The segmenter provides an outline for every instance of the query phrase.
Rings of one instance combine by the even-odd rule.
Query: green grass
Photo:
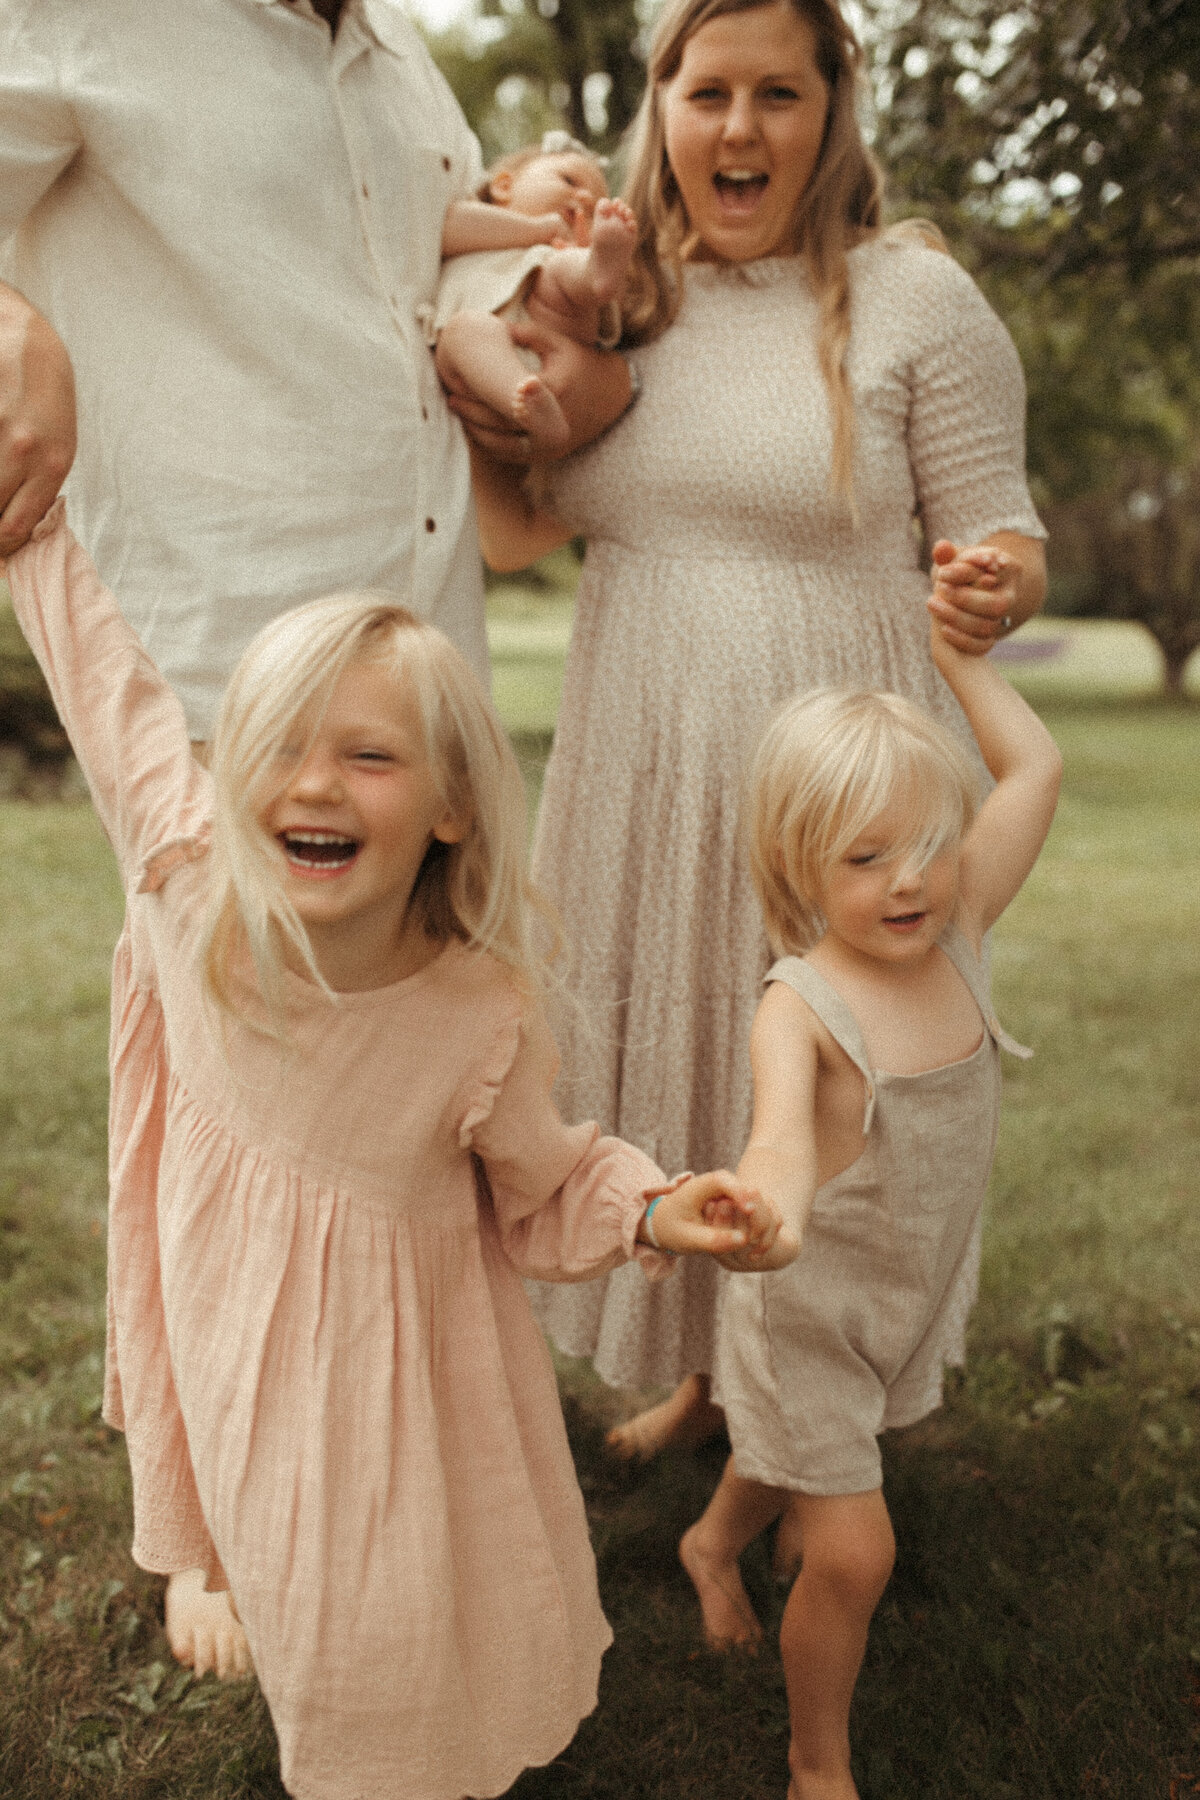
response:
[[[1200,1475],[1200,1219],[1196,1209],[1197,1157],[1200,713],[1139,699],[1120,636],[1099,649],[1076,626],[1080,675],[1039,698],[1067,757],[1063,804],[1043,860],[996,934],[996,983],[1000,1016],[1038,1051],[1032,1064],[1010,1066],[970,1365],[940,1414],[886,1445],[886,1478],[900,1546],[897,1572],[876,1621],[853,1720],[863,1800],[1183,1799],[1200,1793]],[[190,1682],[173,1668],[162,1636],[159,1587],[128,1561],[129,1497],[123,1442],[98,1420],[102,1352],[106,976],[121,907],[107,848],[87,807],[0,803],[0,1119],[0,1791],[10,1800],[109,1794],[124,1800],[280,1800],[272,1734],[256,1689]],[[625,1404],[575,1365],[563,1371],[570,1424],[617,1641],[605,1664],[600,1708],[553,1767],[521,1777],[517,1800],[784,1800],[786,1719],[778,1657],[720,1660],[699,1648],[694,1602],[673,1554],[678,1534],[704,1504],[720,1466],[719,1447],[628,1475],[601,1456],[603,1424]],[[552,592],[504,587],[491,597],[498,694],[535,779],[551,720],[570,604]],[[764,1545],[747,1555],[747,1581],[768,1623],[781,1612]],[[1015,669],[1023,687],[1047,679],[1049,664]]]

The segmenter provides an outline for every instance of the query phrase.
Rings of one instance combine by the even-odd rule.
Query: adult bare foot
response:
[[[710,1400],[708,1378],[694,1374],[685,1378],[668,1399],[610,1430],[605,1441],[610,1452],[620,1460],[646,1462],[666,1448],[696,1448],[724,1427],[723,1411]]]
[[[228,1591],[208,1592],[204,1569],[194,1568],[168,1576],[165,1603],[165,1626],[172,1653],[179,1662],[193,1669],[198,1677],[214,1670],[220,1680],[241,1678],[254,1672],[248,1642]]]
[[[743,1584],[737,1560],[716,1553],[704,1543],[699,1522],[684,1534],[679,1547],[680,1559],[696,1590],[702,1610],[705,1641],[714,1650],[742,1649],[754,1653],[762,1637],[762,1630]]]

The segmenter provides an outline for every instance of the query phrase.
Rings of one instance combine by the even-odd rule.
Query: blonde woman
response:
[[[670,1165],[705,1167],[739,1157],[751,1125],[749,1034],[769,953],[738,832],[744,762],[767,711],[789,694],[832,683],[897,690],[926,707],[969,744],[965,720],[930,659],[924,602],[930,591],[913,519],[927,540],[996,548],[986,570],[957,554],[938,567],[937,585],[951,607],[950,642],[978,654],[1040,607],[1044,586],[1043,533],[1023,479],[1023,378],[1009,337],[963,270],[916,232],[881,228],[880,177],[857,124],[861,52],[829,0],[668,0],[653,32],[646,94],[633,130],[625,196],[639,220],[639,245],[624,316],[641,397],[617,427],[550,476],[550,507],[539,511],[491,464],[476,468],[485,550],[495,567],[515,567],[574,533],[588,540],[556,739],[534,849],[536,877],[560,910],[577,957],[578,1014],[563,1015],[560,1101],[568,1116],[595,1117]],[[708,1430],[717,1271],[697,1266],[658,1291],[624,1276],[535,1300],[553,1340],[619,1387],[673,1386],[673,1398],[615,1433],[616,1448],[637,1456]]]
[[[129,911],[114,978],[107,1420],[127,1433],[134,1487],[136,1561],[168,1577],[167,1632],[181,1660],[238,1674],[252,1657],[278,1733],[284,1786],[304,1800],[455,1800],[504,1792],[526,1764],[550,1761],[595,1703],[599,1659],[609,1639],[550,1365],[517,1272],[577,1280],[636,1254],[658,1272],[657,1250],[723,1253],[774,1242],[779,1221],[727,1175],[666,1183],[650,1159],[587,1126],[565,1127],[548,1098],[557,1058],[538,1004],[526,922],[521,774],[482,689],[448,639],[393,603],[354,594],[308,603],[267,626],[239,663],[219,715],[210,775],[192,757],[183,713],[65,525],[61,504],[8,566],[13,605],[48,678],[122,869]],[[740,1211],[737,1225],[704,1223],[704,1204],[724,1192]]]

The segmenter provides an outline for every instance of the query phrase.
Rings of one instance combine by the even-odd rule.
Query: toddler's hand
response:
[[[1020,567],[1013,555],[993,545],[981,544],[961,549],[942,539],[933,546],[933,589],[927,604],[933,623],[933,644],[936,651],[939,639],[956,651],[972,655],[983,655],[1013,627],[1013,610],[1016,606]]]
[[[780,1224],[775,1208],[758,1193],[726,1170],[690,1178],[660,1198],[654,1208],[652,1228],[658,1247],[676,1254],[706,1254],[721,1258],[769,1237],[773,1241]],[[724,1223],[709,1223],[706,1208],[719,1201],[728,1208]],[[643,1226],[639,1226],[639,1242],[651,1242]]]
[[[800,1246],[798,1236],[782,1222],[776,1206],[767,1198],[756,1194],[759,1212],[754,1221],[742,1224],[747,1233],[747,1244],[717,1257],[721,1265],[732,1272],[763,1272],[784,1267],[798,1256]],[[726,1199],[718,1197],[705,1207],[705,1217],[712,1224],[735,1225],[735,1219]]]

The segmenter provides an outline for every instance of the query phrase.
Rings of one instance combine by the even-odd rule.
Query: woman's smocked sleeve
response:
[[[921,260],[920,300],[916,347],[912,361],[908,446],[920,514],[928,543],[944,538],[961,545],[973,544],[994,532],[1007,529],[1037,539],[1046,535],[1030,497],[1025,475],[1025,384],[1019,358],[1009,333],[969,276],[948,256],[932,251],[913,251]]]
[[[151,853],[205,829],[210,812],[210,781],[192,756],[183,710],[123,617],[91,562],[68,529],[61,499],[8,566],[8,580],[16,617],[46,677],[57,709],[85,774],[100,818],[117,854],[127,890]]]
[[[479,1083],[460,1130],[460,1141],[480,1159],[487,1177],[500,1236],[506,1254],[523,1276],[554,1281],[581,1281],[599,1275],[636,1255],[649,1276],[666,1274],[674,1260],[635,1241],[649,1195],[670,1185],[652,1159],[620,1140],[601,1136],[595,1123],[567,1127],[553,1104],[551,1093],[559,1057],[544,1016],[532,1007],[497,1046],[497,1062]]]

